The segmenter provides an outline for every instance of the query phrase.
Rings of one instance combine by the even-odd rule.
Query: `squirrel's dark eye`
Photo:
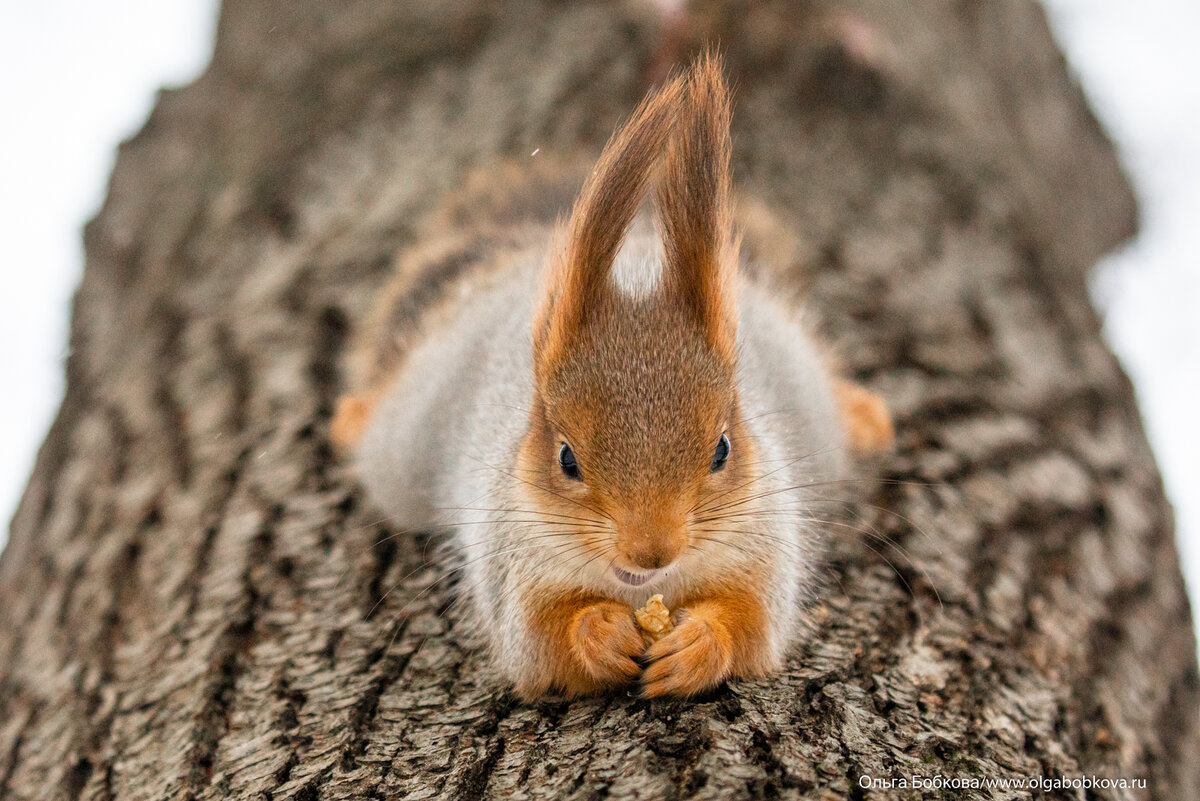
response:
[[[716,447],[711,465],[710,472],[715,473],[723,470],[730,454],[731,446],[727,435],[723,433]]]
[[[558,462],[565,476],[576,481],[582,481],[582,474],[577,462],[575,455],[569,445],[562,443],[558,453]]]

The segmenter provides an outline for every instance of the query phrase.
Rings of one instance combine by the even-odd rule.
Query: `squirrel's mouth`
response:
[[[619,581],[633,587],[641,587],[660,575],[662,571],[658,570],[654,570],[644,573],[633,573],[614,566],[613,573]]]

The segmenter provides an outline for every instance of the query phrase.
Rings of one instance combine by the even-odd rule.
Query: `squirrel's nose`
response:
[[[668,558],[660,549],[634,555],[632,559],[634,565],[642,569],[651,570],[657,569],[666,566],[672,559]]]
[[[625,555],[631,567],[649,571],[663,568],[671,564],[678,556],[681,550],[670,536],[652,536],[637,538],[636,542],[627,546]]]
[[[650,513],[644,511],[619,522],[617,527],[616,550],[619,557],[618,561],[631,570],[640,571],[651,571],[663,569],[675,561],[687,547],[689,536],[683,521],[678,519],[667,510],[656,510]]]

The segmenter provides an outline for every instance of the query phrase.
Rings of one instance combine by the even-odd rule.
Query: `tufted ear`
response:
[[[654,171],[684,102],[685,79],[676,77],[646,99],[607,144],[590,177],[586,180],[565,229],[559,231],[544,293],[536,313],[533,327],[535,360],[539,366],[556,361],[573,340],[592,309],[599,307],[609,289],[609,274],[627,230],[648,191]]]
[[[667,290],[693,312],[712,348],[731,362],[735,358],[737,311],[736,287],[738,242],[732,232],[730,100],[718,58],[707,53],[687,72],[686,107],[667,146],[665,168],[658,187],[656,201],[665,252],[664,277]]]

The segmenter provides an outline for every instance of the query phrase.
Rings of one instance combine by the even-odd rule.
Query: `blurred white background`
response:
[[[83,269],[82,226],[101,206],[118,145],[143,125],[160,87],[185,84],[201,72],[211,53],[218,3],[214,0],[39,0],[29,3],[7,3],[0,26],[0,94],[5,120],[0,126],[0,365],[5,386],[0,397],[0,547],[7,539],[10,520],[63,393],[70,301]]]
[[[119,141],[132,135],[144,122],[159,87],[185,84],[202,70],[212,47],[217,0],[42,0],[8,5],[0,31],[0,97],[7,112],[0,133],[0,351],[6,387],[0,397],[0,546],[41,442],[61,399],[70,297],[82,269],[81,227],[99,208]],[[1052,25],[1099,116],[1116,141],[1142,201],[1142,236],[1096,270],[1094,294],[1105,315],[1108,338],[1134,380],[1150,435],[1176,509],[1185,570],[1196,607],[1200,582],[1200,507],[1193,489],[1200,486],[1200,416],[1193,408],[1200,396],[1200,155],[1200,4],[1193,0],[1047,0]]]

